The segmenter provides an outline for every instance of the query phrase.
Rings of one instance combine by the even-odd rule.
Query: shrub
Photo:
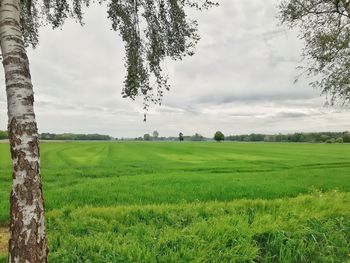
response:
[[[214,136],[214,139],[218,142],[223,141],[225,139],[224,135],[221,131],[217,131]]]
[[[336,139],[336,143],[343,143],[344,142],[342,137],[340,137]]]

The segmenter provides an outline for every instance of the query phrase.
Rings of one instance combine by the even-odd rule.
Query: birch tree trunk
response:
[[[10,199],[11,205],[10,239],[9,244],[9,263],[38,263],[47,262],[47,256],[48,252],[44,216],[44,209],[40,169],[40,158],[37,128],[33,106],[34,99],[28,57],[27,57],[20,26],[20,19],[19,0],[0,0],[0,37],[6,83],[6,88],[8,111],[8,128],[13,166],[13,185]]]

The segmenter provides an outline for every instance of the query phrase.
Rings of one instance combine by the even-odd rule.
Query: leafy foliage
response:
[[[150,134],[144,134],[143,139],[146,141],[150,141],[152,138]]]
[[[200,10],[205,9],[218,4],[208,0],[161,0],[157,1],[151,0],[98,0],[100,4],[107,3],[108,9],[108,16],[111,21],[113,30],[119,32],[125,44],[125,65],[127,69],[127,74],[124,82],[123,97],[134,99],[139,96],[144,97],[144,109],[147,110],[150,102],[160,104],[165,90],[169,90],[168,78],[162,69],[162,63],[167,57],[179,61],[185,56],[194,54],[195,45],[200,38],[197,31],[198,24],[196,20],[190,20],[186,14],[186,7],[193,8]],[[91,0],[21,0],[21,21],[24,38],[26,43],[34,47],[38,45],[39,39],[39,30],[40,26],[48,24],[55,28],[61,27],[67,18],[72,18],[83,24],[83,9],[89,6]]]
[[[324,94],[329,96],[331,104],[338,102],[350,102],[350,64],[349,60],[350,52],[350,25],[349,2],[346,0],[283,0],[279,7],[280,11],[280,21],[292,27],[297,27],[301,30],[299,37],[305,41],[305,46],[302,54],[306,61],[306,66],[302,67],[309,76],[315,77],[310,83],[313,87],[320,88]]]
[[[224,140],[225,138],[224,134],[220,131],[217,131],[214,136],[214,139],[219,142]]]
[[[156,140],[157,140],[159,136],[159,132],[155,130],[154,132],[153,130],[153,139]]]

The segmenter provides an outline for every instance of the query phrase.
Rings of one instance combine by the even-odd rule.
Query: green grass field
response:
[[[50,248],[50,262],[350,262],[350,145],[344,144],[212,143],[186,143],[99,142],[75,143],[45,143],[41,144],[42,166]],[[11,171],[8,144],[0,144],[0,225],[7,225],[9,210],[8,200],[11,182]]]

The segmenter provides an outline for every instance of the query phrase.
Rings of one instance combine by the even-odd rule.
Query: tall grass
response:
[[[50,262],[243,262],[345,262],[349,260],[350,224],[350,193],[331,192],[325,194],[317,193],[287,199],[267,200],[244,200],[229,202],[215,202],[186,204],[106,207],[102,208],[85,207],[77,209],[65,208],[51,211],[48,215],[51,253]]]

